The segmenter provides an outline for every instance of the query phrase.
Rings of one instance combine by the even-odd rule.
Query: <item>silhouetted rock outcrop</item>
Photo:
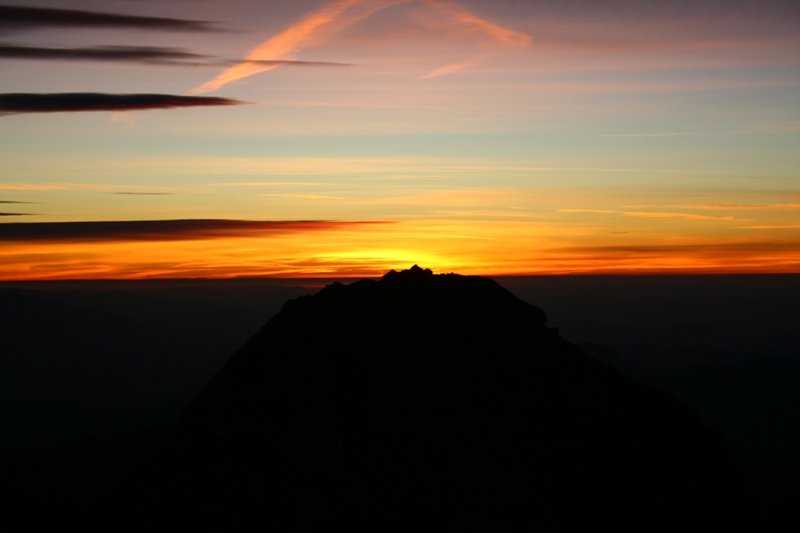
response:
[[[350,525],[379,531],[448,530],[498,531],[526,527],[554,530],[607,525],[637,530],[721,528],[742,519],[742,496],[731,452],[719,434],[701,425],[696,415],[671,397],[647,387],[590,358],[545,326],[545,314],[486,278],[436,274],[418,268],[386,274],[380,281],[364,280],[349,285],[333,284],[315,295],[294,299],[225,364],[183,416],[176,440],[127,492],[115,497],[137,509],[121,516],[144,525],[242,525],[254,522],[284,530],[317,531]]]

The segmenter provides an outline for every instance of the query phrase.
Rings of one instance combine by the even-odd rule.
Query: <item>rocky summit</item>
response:
[[[322,531],[337,527],[359,527],[377,531],[568,530],[578,527],[613,527],[631,530],[720,529],[743,519],[743,496],[730,449],[718,433],[701,425],[698,416],[669,396],[626,377],[581,352],[546,325],[546,314],[487,278],[430,272],[415,266],[409,270],[388,272],[382,279],[330,285],[316,294],[292,300],[225,364],[183,415],[175,441],[121,493],[113,495],[119,519],[142,526],[206,526],[257,525],[283,531]]]

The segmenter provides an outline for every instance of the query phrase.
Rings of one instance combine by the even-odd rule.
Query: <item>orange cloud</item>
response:
[[[777,210],[800,209],[800,204],[724,204],[681,205],[676,207],[682,208],[693,209],[718,210],[726,209],[745,210]]]
[[[691,213],[669,212],[622,212],[621,214],[628,216],[648,218],[681,218],[693,220],[733,220],[736,218],[732,215],[726,216],[716,216],[700,215]]]
[[[481,60],[483,56],[477,56],[479,57],[472,58],[468,60],[453,64],[440,67],[429,73],[418,77],[417,79],[420,80],[428,79],[454,73],[464,70],[473,66]]]
[[[512,48],[523,48],[531,44],[531,37],[523,33],[508,29],[488,20],[481,18],[467,10],[460,5],[453,1],[437,0],[424,0],[424,3],[433,7],[449,15],[458,22],[472,27],[479,31],[487,34],[498,41]]]
[[[227,69],[213,79],[193,89],[190,94],[202,94],[214,91],[231,82],[263,72],[275,69],[282,65],[279,60],[294,59],[294,54],[308,46],[325,31],[337,32],[388,7],[412,1],[413,0],[339,0],[330,3],[307,15],[252,50],[247,56],[247,60]],[[528,46],[532,39],[523,33],[508,29],[475,15],[458,4],[450,1],[418,0],[424,4],[437,9],[459,24],[467,26],[487,35],[508,47],[517,48]],[[436,75],[460,70],[470,65],[459,64],[442,67],[443,72]],[[432,73],[426,77],[434,77]]]
[[[247,60],[227,69],[213,79],[192,90],[191,94],[201,94],[214,91],[231,82],[263,72],[278,68],[281,64],[258,63],[258,61],[286,59],[296,52],[300,45],[322,27],[340,17],[345,10],[354,5],[363,2],[363,0],[341,0],[327,5],[320,9],[304,17],[298,22],[292,25],[252,50],[247,56]]]
[[[680,218],[692,220],[733,220],[736,218],[732,215],[726,216],[721,216],[701,215],[692,213],[672,212],[648,211],[622,211],[612,210],[590,209],[572,209],[558,208],[555,212],[564,213],[582,213],[605,214],[615,214],[634,217],[651,218]]]

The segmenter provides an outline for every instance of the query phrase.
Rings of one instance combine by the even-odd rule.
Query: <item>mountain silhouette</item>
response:
[[[533,527],[550,531],[603,526],[641,530],[723,528],[746,519],[745,500],[732,452],[718,432],[702,425],[697,415],[668,395],[648,387],[587,356],[546,326],[546,314],[486,278],[451,274],[436,275],[415,265],[410,270],[389,272],[381,279],[329,285],[317,294],[293,299],[226,363],[184,413],[174,442],[136,478],[110,496],[113,517],[140,526],[261,526],[293,531],[316,531],[348,526],[390,531],[427,529],[491,531]]]

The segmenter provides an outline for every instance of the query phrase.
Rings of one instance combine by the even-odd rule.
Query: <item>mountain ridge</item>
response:
[[[600,523],[625,528],[717,527],[744,520],[744,497],[731,451],[717,432],[704,427],[694,413],[669,396],[630,379],[586,355],[546,326],[546,314],[486,278],[434,273],[417,267],[346,285],[333,284],[314,295],[290,300],[213,378],[182,417],[176,440],[144,474],[125,500],[144,502],[141,524],[229,524],[231,520],[304,531],[344,524],[402,530],[429,526],[473,530],[532,527],[554,530]]]

